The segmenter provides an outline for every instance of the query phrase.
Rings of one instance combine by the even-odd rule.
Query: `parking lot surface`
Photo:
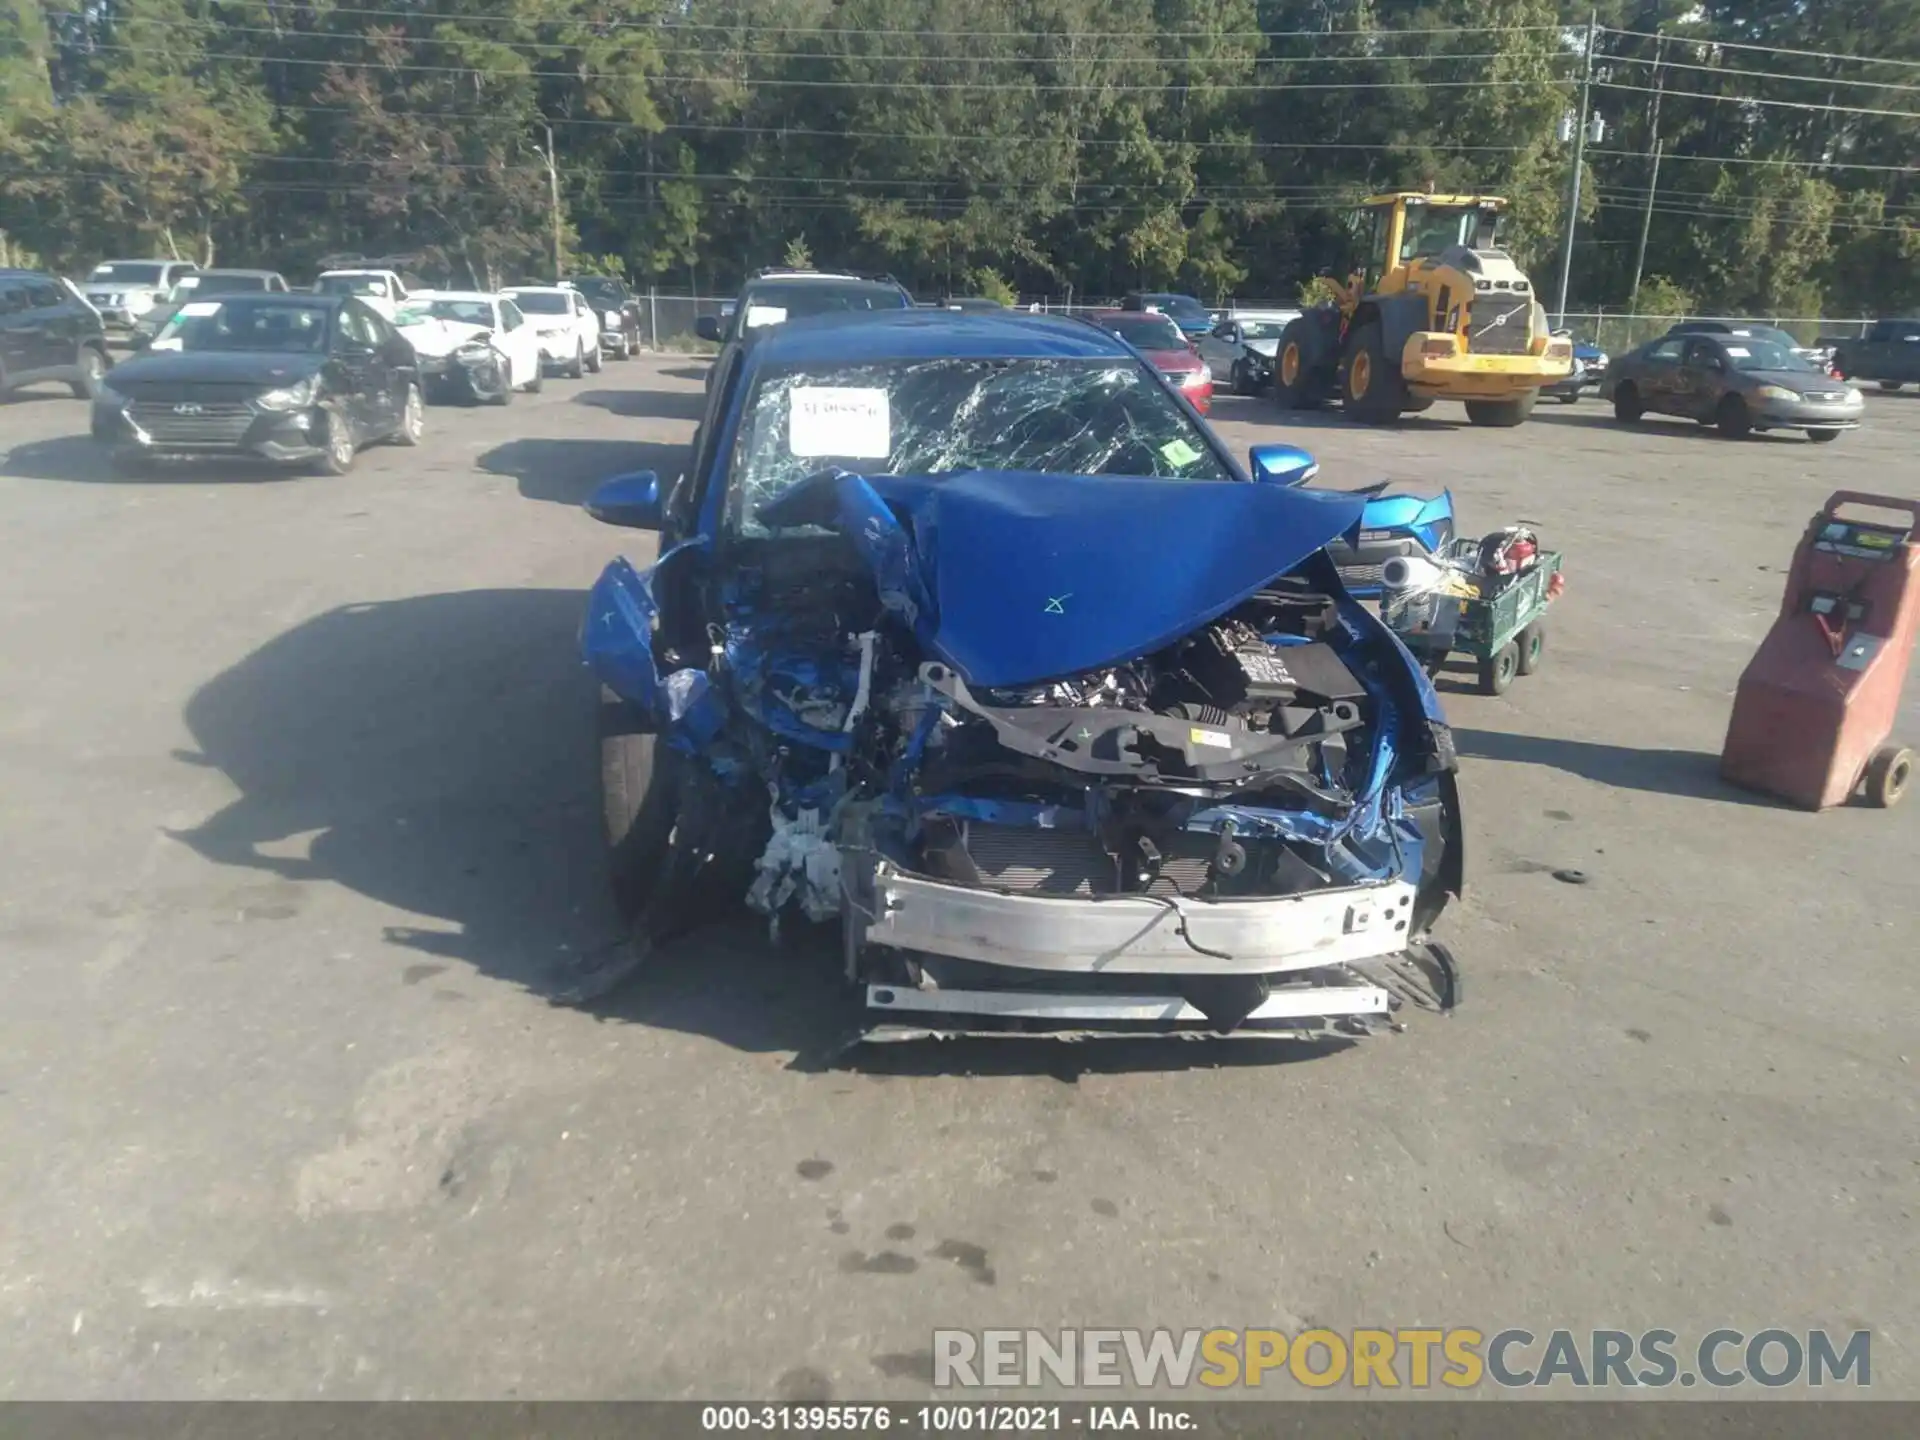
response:
[[[1334,487],[1387,478],[1453,489],[1465,535],[1526,518],[1567,558],[1544,668],[1496,700],[1456,669],[1442,683],[1462,758],[1470,893],[1440,925],[1466,970],[1465,1008],[1341,1049],[1266,1042],[947,1043],[841,1056],[832,946],[768,942],[754,923],[696,937],[594,1012],[546,1002],[569,961],[616,942],[600,874],[592,693],[573,650],[585,587],[613,552],[649,557],[647,538],[596,526],[578,504],[606,473],[677,465],[701,403],[701,363],[647,358],[494,410],[433,410],[420,450],[372,449],[340,480],[177,468],[117,479],[86,439],[86,407],[51,391],[0,404],[0,966],[0,1282],[4,1397],[908,1397],[926,1392],[935,1327],[1374,1325],[1872,1330],[1874,1395],[1920,1397],[1920,1311],[1911,1268],[1920,1175],[1915,883],[1920,807],[1802,814],[1723,787],[1715,769],[1735,679],[1772,619],[1795,540],[1828,491],[1919,485],[1920,397],[1869,395],[1867,428],[1824,447],[1787,435],[1733,443],[1679,422],[1622,430],[1597,403],[1543,407],[1518,431],[1476,431],[1445,404],[1386,432],[1224,398],[1214,418],[1233,446],[1286,437],[1315,448]],[[1900,730],[1920,742],[1920,692],[1910,686]]]

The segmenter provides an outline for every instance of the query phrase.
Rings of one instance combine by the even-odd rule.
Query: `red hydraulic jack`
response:
[[[1845,491],[1833,493],[1797,546],[1778,617],[1741,678],[1722,755],[1721,775],[1737,785],[1771,794],[1813,811],[1841,804],[1863,786],[1868,803],[1885,808],[1899,800],[1913,771],[1913,752],[1888,743],[1920,621],[1920,502]],[[1844,507],[1867,507],[1906,515],[1903,525],[1857,520],[1837,513]]]

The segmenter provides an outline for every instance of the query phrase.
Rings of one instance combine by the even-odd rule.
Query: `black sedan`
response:
[[[241,456],[312,467],[321,473],[342,474],[360,447],[383,439],[413,446],[422,434],[424,413],[414,350],[388,321],[354,296],[245,294],[186,302],[156,337],[146,353],[117,367],[96,392],[92,420],[93,438],[111,447],[118,462],[136,465],[150,457]]]

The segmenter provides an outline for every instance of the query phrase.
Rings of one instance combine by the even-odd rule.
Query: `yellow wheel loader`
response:
[[[1527,277],[1496,241],[1504,199],[1402,192],[1367,197],[1350,221],[1364,261],[1337,290],[1339,299],[1312,308],[1288,326],[1278,344],[1274,368],[1276,396],[1286,409],[1311,409],[1337,397],[1348,415],[1364,423],[1384,424],[1443,399],[1463,401],[1475,425],[1514,426],[1528,418],[1541,387],[1573,373],[1572,340],[1550,334],[1546,315]]]

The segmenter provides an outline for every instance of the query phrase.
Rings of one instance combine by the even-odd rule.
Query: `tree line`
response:
[[[749,269],[791,256],[894,273],[921,294],[1011,290],[1064,298],[1170,285],[1206,296],[1289,296],[1347,255],[1344,208],[1360,195],[1396,187],[1503,193],[1513,201],[1506,239],[1546,294],[1556,280],[1575,147],[1565,122],[1585,91],[1605,133],[1586,147],[1571,306],[1753,314],[1851,314],[1920,308],[1920,6],[1909,0],[1607,0],[1575,10],[1555,0],[362,0],[344,5],[263,0],[0,0],[0,256],[72,270],[104,256],[157,253],[306,274],[343,255],[402,257],[421,274],[485,285],[551,275],[557,246],[564,271],[617,270],[639,284],[722,294]]]

